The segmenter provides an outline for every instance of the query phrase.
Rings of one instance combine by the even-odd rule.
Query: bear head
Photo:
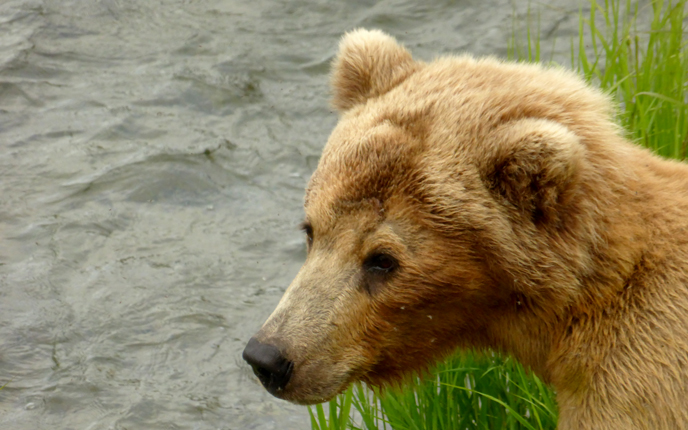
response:
[[[421,370],[459,347],[487,347],[509,352],[546,376],[548,349],[558,334],[547,325],[556,324],[560,312],[581,294],[580,278],[588,276],[601,233],[593,200],[605,198],[600,160],[615,158],[614,152],[601,149],[600,136],[616,139],[617,131],[611,122],[608,98],[585,85],[576,75],[559,69],[462,56],[440,59],[430,63],[415,61],[406,49],[381,31],[356,30],[344,36],[332,67],[333,104],[341,115],[306,190],[304,227],[308,251],[305,263],[270,317],[243,352],[268,391],[281,398],[303,404],[326,401],[356,380],[380,386]]]

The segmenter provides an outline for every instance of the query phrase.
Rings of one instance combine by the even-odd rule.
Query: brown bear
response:
[[[413,60],[407,50],[381,31],[356,30],[344,36],[332,69],[333,103],[341,115],[305,193],[305,224],[308,254],[304,265],[269,319],[247,346],[243,354],[267,389],[280,398],[303,404],[326,401],[357,380],[380,386],[422,369],[460,347],[487,348],[511,354],[555,387],[560,411],[560,429],[688,429],[688,167],[678,162],[663,160],[628,142],[611,119],[613,111],[609,98],[572,73],[561,69],[460,56],[425,63]]]

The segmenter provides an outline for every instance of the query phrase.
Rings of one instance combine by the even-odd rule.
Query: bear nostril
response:
[[[271,377],[271,373],[266,369],[261,367],[252,365],[253,370],[261,380],[267,380]]]
[[[244,350],[242,356],[252,367],[254,372],[264,386],[272,395],[284,389],[290,379],[293,368],[293,363],[284,357],[277,347],[259,342],[256,338],[251,338]]]

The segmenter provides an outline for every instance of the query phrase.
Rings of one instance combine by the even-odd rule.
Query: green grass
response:
[[[688,101],[686,97],[688,62],[683,21],[686,16],[686,0],[671,1],[653,0],[641,6],[628,0],[596,1],[592,0],[590,12],[579,16],[579,39],[571,41],[571,64],[587,81],[609,93],[619,102],[618,122],[629,134],[630,139],[665,157],[683,159],[688,155]],[[514,31],[509,52],[510,57],[527,61],[542,62],[542,50],[539,37],[539,17],[536,24],[520,31],[514,22]],[[533,21],[529,12],[527,22]]]
[[[585,50],[583,38],[579,40],[578,70],[589,80],[615,96],[622,105],[618,120],[636,141],[663,156],[682,159],[686,158],[688,122],[688,106],[686,102],[686,77],[688,70],[688,56],[686,52],[682,25],[685,12],[685,1],[664,2],[655,0],[641,10],[627,2],[622,13],[618,2],[609,2],[606,7],[615,13],[603,13],[606,9],[592,8],[588,21],[593,33],[589,49]],[[649,32],[641,32],[636,29],[637,16],[652,16]],[[597,30],[599,19],[603,20],[604,32]],[[624,20],[618,18],[623,15],[630,17]]]
[[[398,430],[487,428],[492,429],[553,429],[556,425],[557,414],[555,401],[551,391],[538,379],[526,373],[514,360],[465,352],[438,365],[429,378],[415,378],[402,389],[391,389],[382,395],[358,384],[328,404],[330,420],[325,418],[328,414],[325,407],[318,405],[311,409],[312,429],[393,429]],[[357,419],[346,421],[341,414],[352,406],[359,413]]]
[[[590,1],[590,12],[579,16],[580,37],[571,42],[571,64],[589,82],[612,95],[620,104],[616,120],[626,130],[629,138],[663,156],[684,159],[688,151],[688,55],[683,27],[687,0],[660,1],[652,0],[639,7],[628,0]],[[463,352],[436,366],[426,379],[415,378],[401,389],[390,389],[382,395],[358,384],[324,406],[319,404],[309,409],[313,429],[322,430],[353,429],[436,430],[471,429],[555,429],[557,420],[557,408],[553,392],[536,377],[528,373],[510,358]],[[515,30],[510,47],[510,57],[524,61],[543,61],[538,18],[536,25],[527,27],[525,33]]]

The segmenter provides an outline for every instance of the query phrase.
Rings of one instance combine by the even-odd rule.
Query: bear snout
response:
[[[244,350],[242,355],[243,359],[250,364],[255,374],[266,389],[272,394],[279,397],[279,393],[285,388],[291,378],[293,369],[293,362],[284,357],[280,350],[275,346],[270,344],[262,343],[255,338],[251,338]]]

